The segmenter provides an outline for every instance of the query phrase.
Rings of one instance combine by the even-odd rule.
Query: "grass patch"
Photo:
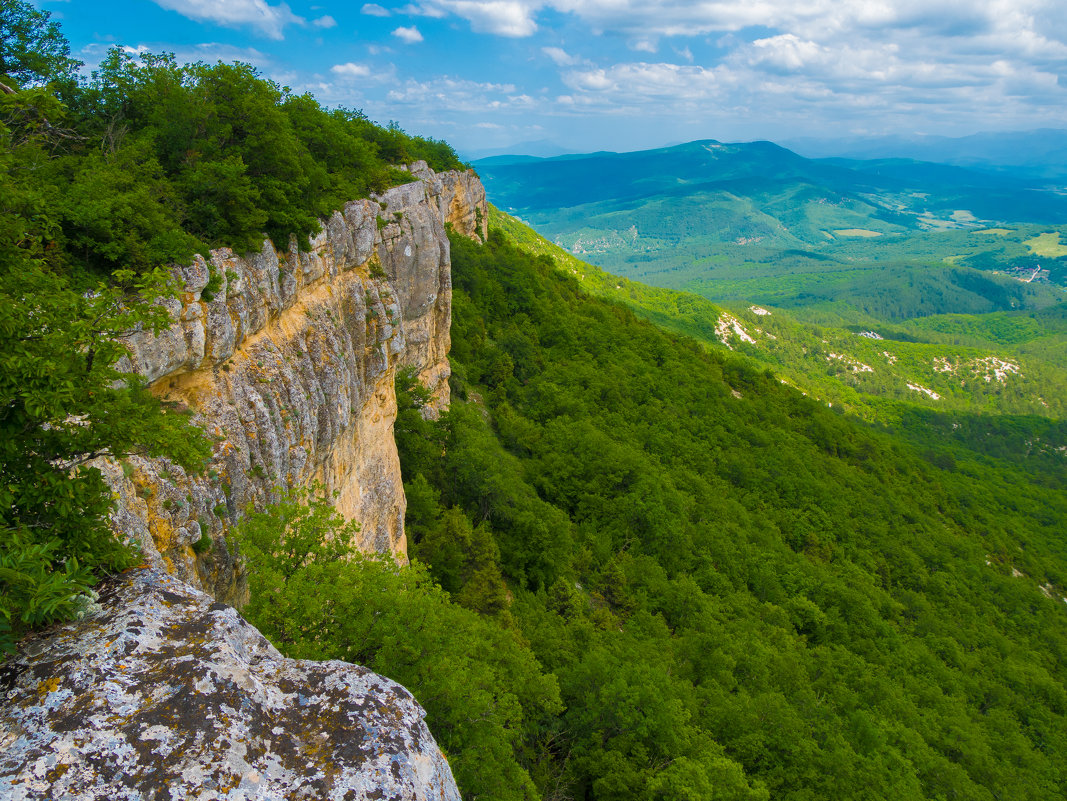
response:
[[[1067,256],[1067,245],[1061,244],[1059,232],[1045,232],[1031,239],[1027,240],[1023,243],[1028,247],[1031,253],[1038,256],[1056,258],[1063,256]]]
[[[851,228],[847,229],[835,229],[834,233],[839,236],[872,238],[882,236],[881,232],[859,228]]]

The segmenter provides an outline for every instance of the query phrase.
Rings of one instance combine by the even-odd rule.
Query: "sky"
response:
[[[929,134],[960,136],[978,132],[1067,128],[1067,11],[1062,0],[507,0],[415,0],[408,2],[225,0],[33,0],[59,22],[75,56],[91,69],[110,48],[175,53],[182,60],[250,62],[269,78],[298,93],[310,92],[326,105],[362,109],[372,120],[398,122],[407,132],[446,140],[467,156],[545,141],[566,151],[635,150],[699,139],[735,141]]]

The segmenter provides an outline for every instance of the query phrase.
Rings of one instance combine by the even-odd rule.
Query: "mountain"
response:
[[[1066,304],[1059,304],[1038,312],[1006,311],[978,314],[947,314],[890,322],[839,303],[815,307],[730,302],[717,304],[692,293],[654,287],[603,272],[542,237],[512,217],[491,206],[490,221],[527,252],[550,257],[560,269],[576,277],[586,291],[630,307],[641,316],[661,326],[692,337],[713,348],[734,351],[767,368],[811,396],[872,422],[900,421],[918,412],[1038,416],[1060,421],[1067,415],[1067,368],[1061,356],[1067,349]],[[1035,437],[1037,451],[1056,448],[1057,439]],[[959,292],[950,299],[955,308],[967,305],[968,296]],[[905,288],[896,285],[894,295],[905,294]],[[980,297],[972,294],[970,303],[980,303]],[[892,287],[893,273],[884,279]]]
[[[1067,796],[1067,471],[1063,424],[1043,417],[907,407],[900,421],[864,422],[767,368],[776,350],[742,352],[749,321],[694,295],[638,285],[566,257],[516,222],[489,228],[482,186],[448,147],[285,92],[241,64],[183,66],[157,56],[137,66],[114,59],[85,83],[67,85],[70,131],[36,124],[59,108],[46,87],[16,93],[0,131],[0,225],[19,236],[0,242],[0,647],[13,652],[0,667],[0,796],[357,798],[630,801],[640,799],[956,799],[1041,801]],[[692,184],[742,224],[762,204],[767,258],[741,265],[797,310],[746,309],[768,333],[838,349],[838,332],[881,309],[872,345],[1029,346],[1062,356],[1062,311],[1044,267],[1021,279],[961,265],[863,263],[839,243],[857,229],[831,229],[833,251],[795,250],[806,284],[776,263],[834,185],[849,213],[890,233],[924,218],[993,243],[1056,262],[1059,232],[977,228],[969,216],[924,217],[914,196],[892,214],[877,191],[885,176],[803,159],[766,142],[737,148],[706,143],[664,151],[652,167],[624,153],[573,158],[586,184],[566,188],[580,206],[611,205],[588,161],[636,208],[659,197],[660,235],[721,237],[712,216],[683,215]],[[1025,312],[947,319],[932,312],[957,306],[1034,306]],[[993,382],[1000,363],[952,362],[952,379]],[[855,365],[821,350],[809,362],[836,374]],[[992,203],[1017,191],[985,185]],[[707,161],[695,180],[678,168]]]
[[[785,140],[784,145],[809,158],[829,158],[868,159],[899,158],[941,163],[995,171],[1005,171],[1034,178],[1062,181],[1067,175],[1067,129],[1039,129],[1025,132],[985,132],[962,137],[927,136],[885,136],[824,139],[804,138]]]
[[[1058,582],[1063,573],[1063,466],[1043,474],[928,437],[923,447],[848,419],[724,349],[715,353],[639,319],[620,304],[590,297],[569,267],[523,252],[503,232],[491,230],[487,245],[453,239],[453,405],[438,422],[423,420],[409,384],[396,427],[402,467],[408,477],[411,550],[449,593],[514,629],[559,685],[561,709],[547,716],[535,703],[523,707],[522,751],[547,746],[532,776],[577,798],[719,797],[733,799],[1012,797],[1038,799],[1063,790],[1063,775],[1051,752],[1063,742],[1065,609]]]
[[[500,158],[509,159],[526,157],[537,158],[560,156],[570,152],[566,149],[551,140],[543,139],[517,143],[506,147],[490,148],[462,151],[459,155],[467,161],[478,161],[493,158]]]
[[[797,304],[842,300],[896,318],[936,313],[1044,307],[1062,296],[1049,285],[1067,283],[1067,247],[1060,246],[1058,226],[1067,225],[1067,197],[1028,178],[908,160],[810,160],[769,142],[725,144],[708,140],[635,153],[603,153],[506,163],[477,163],[491,201],[568,250],[616,274],[659,285],[693,290],[715,301],[732,299]],[[900,285],[926,285],[905,303],[896,303]],[[961,308],[954,301],[975,293],[982,299]],[[889,265],[899,274],[886,278],[882,271]]]

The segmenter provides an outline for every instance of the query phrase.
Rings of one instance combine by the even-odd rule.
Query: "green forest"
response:
[[[425,706],[466,798],[1058,798],[1067,788],[1061,756],[1067,743],[1065,560],[1063,475],[1041,482],[1006,460],[967,458],[967,451],[919,450],[831,411],[765,373],[640,320],[625,307],[592,298],[549,260],[525,254],[495,230],[485,246],[454,238],[453,405],[437,422],[418,413],[427,396],[408,374],[399,377],[397,433],[409,502],[410,571],[363,559],[357,567],[318,553],[279,581],[285,550],[254,530],[252,619],[291,655],[356,659],[404,683]]]
[[[453,236],[452,406],[436,420],[423,417],[429,393],[407,371],[398,374],[396,434],[405,483],[410,567],[355,553],[345,544],[350,530],[319,490],[291,493],[267,510],[250,510],[232,534],[247,561],[251,596],[244,613],[289,657],[356,661],[406,685],[421,705],[467,801],[666,799],[1034,799],[1067,797],[1067,504],[1063,472],[1020,460],[1012,427],[915,415],[905,430],[928,432],[921,438],[870,425],[803,395],[743,355],[710,350],[684,333],[657,326],[620,303],[596,297],[553,259],[529,253],[496,227],[484,245]],[[171,291],[160,265],[222,243],[242,250],[313,233],[316,218],[345,200],[410,177],[389,165],[419,157],[443,169],[458,163],[449,146],[374,125],[356,111],[329,111],[240,65],[180,65],[167,55],[132,60],[116,50],[92,78],[78,78],[57,27],[24,4],[6,1],[0,8],[28,32],[0,52],[0,216],[0,642],[9,650],[28,629],[76,616],[93,582],[138,560],[105,526],[112,496],[88,461],[97,455],[162,454],[194,470],[210,445],[183,410],[164,405],[118,366],[123,331],[167,324],[153,301]]]

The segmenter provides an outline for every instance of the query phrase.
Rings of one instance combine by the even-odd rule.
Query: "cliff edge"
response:
[[[287,660],[232,608],[247,599],[242,569],[224,536],[249,504],[263,509],[278,488],[325,487],[343,516],[361,525],[357,547],[406,559],[405,500],[394,436],[396,369],[409,365],[434,395],[427,413],[436,414],[448,404],[451,284],[447,226],[484,242],[487,216],[484,188],[472,171],[435,174],[421,161],[408,168],[418,180],[346,205],[303,250],[294,241],[281,253],[267,240],[260,252],[242,257],[222,248],[176,271],[183,293],[167,302],[175,324],[157,336],[137,331],[128,339],[130,368],[146,377],[157,395],[186,407],[216,442],[207,472],[195,476],[160,458],[98,463],[116,494],[113,527],[139,545],[147,564],[108,582],[99,604],[86,619],[29,637],[0,671],[0,799],[396,799],[400,801],[460,801],[449,767],[423,721],[424,712],[404,688],[355,664]]]
[[[168,304],[176,324],[158,336],[140,332],[129,340],[131,367],[149,379],[156,394],[190,409],[216,443],[208,473],[196,477],[163,460],[132,457],[123,463],[101,465],[118,497],[113,526],[139,543],[147,562],[226,602],[240,606],[247,595],[239,566],[226,544],[225,533],[249,503],[262,509],[276,488],[309,487],[316,482],[335,495],[336,509],[361,527],[357,548],[407,559],[404,526],[405,501],[392,429],[396,414],[395,369],[409,365],[435,394],[431,412],[447,406],[451,276],[446,224],[461,234],[485,240],[487,215],[484,189],[473,172],[434,173],[419,161],[408,169],[419,179],[346,206],[323,223],[322,232],[303,250],[293,241],[284,253],[265,240],[262,251],[242,257],[222,248],[178,270],[183,294]]]
[[[304,799],[348,801],[390,798],[399,801],[460,801],[452,776],[423,719],[424,713],[405,688],[362,667],[337,661],[315,662],[286,659],[234,610],[166,574],[135,568],[107,586],[97,615],[24,642],[17,656],[0,667],[0,690],[6,699],[0,714],[0,799],[170,799]]]

